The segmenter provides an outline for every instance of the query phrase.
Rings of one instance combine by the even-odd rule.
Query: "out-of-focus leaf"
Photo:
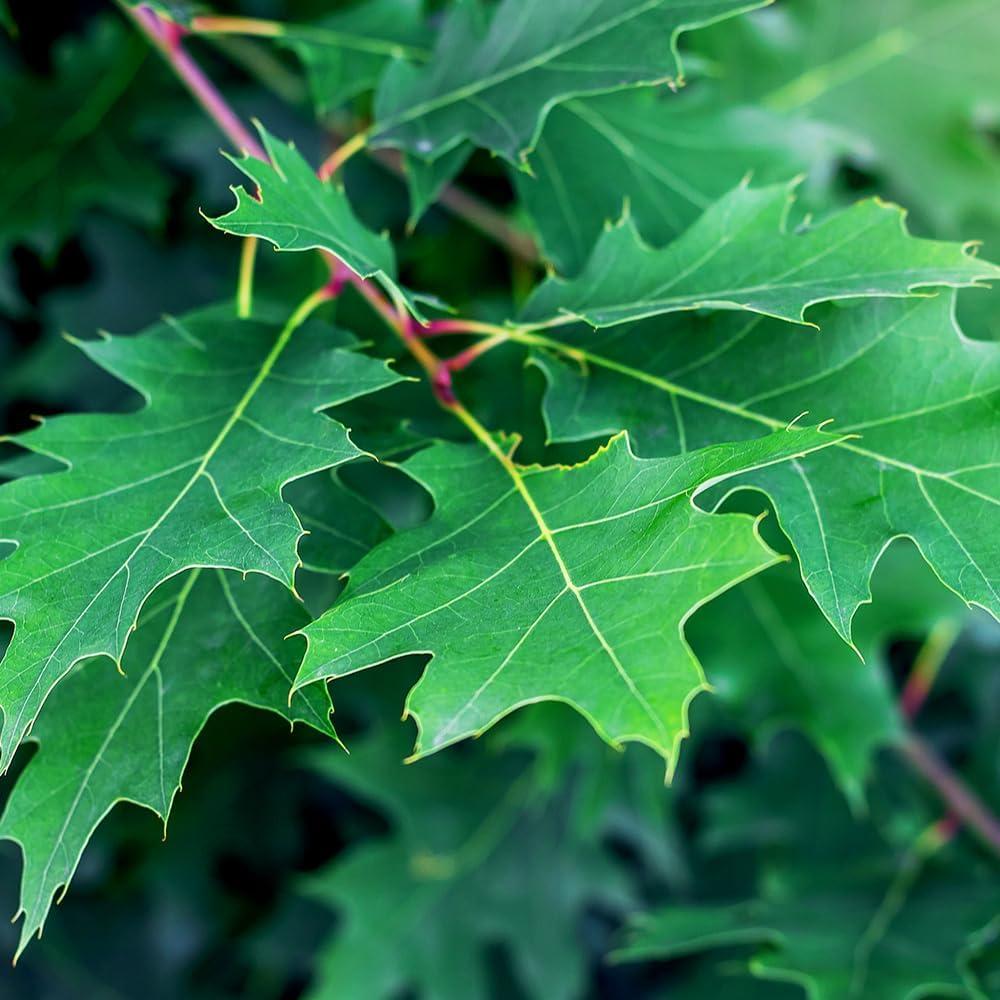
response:
[[[48,78],[17,70],[11,59],[0,54],[0,125],[5,139],[0,144],[0,253],[21,240],[29,243],[49,255],[78,226],[82,213],[96,207],[149,226],[161,222],[170,188],[168,177],[143,140],[143,124],[149,119],[151,79],[144,65],[147,55],[145,43],[114,20],[99,20],[84,39],[65,39],[53,52],[53,74]],[[145,100],[136,90],[141,83],[147,88]]]
[[[970,215],[986,211],[999,220],[1000,155],[989,133],[1000,115],[1000,79],[995,56],[1000,46],[1000,20],[994,0],[889,0],[875,5],[864,0],[845,0],[832,6],[822,0],[790,0],[700,35],[695,40],[718,61],[720,86],[728,99],[753,104],[787,117],[792,135],[806,121],[829,123],[852,137],[856,159],[888,177],[894,195],[913,207],[940,232],[958,236]]]
[[[405,768],[398,761],[404,747],[383,733],[352,750],[349,767],[341,767],[332,755],[325,755],[316,765],[340,785],[386,813],[396,827],[391,835],[357,846],[306,885],[309,895],[340,911],[344,920],[320,958],[310,997],[380,1000],[410,988],[421,998],[480,1000],[492,995],[486,964],[488,946],[501,942],[510,956],[513,978],[533,996],[570,1000],[580,995],[586,983],[580,924],[588,905],[619,913],[631,906],[632,895],[621,872],[607,853],[567,831],[558,799],[547,807],[525,808],[523,779],[508,757],[453,751]]]

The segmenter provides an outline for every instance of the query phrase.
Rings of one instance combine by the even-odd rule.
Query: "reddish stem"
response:
[[[156,12],[145,6],[135,8],[123,6],[126,12],[157,49],[202,107],[238,149],[265,162],[270,160],[263,147],[244,125],[218,90],[184,49],[181,41],[186,29],[158,16]],[[322,252],[330,267],[330,278],[326,290],[330,298],[338,295],[346,284],[351,284],[397,333],[427,374],[435,396],[444,407],[454,410],[458,404],[453,388],[450,368],[423,344],[409,315],[399,312],[373,283],[360,277],[331,253]],[[359,133],[321,167],[320,176],[331,174],[350,154],[364,146],[363,134]],[[474,321],[469,321],[464,328],[467,332],[475,327]]]
[[[184,49],[182,42],[185,31],[181,26],[161,18],[150,8],[142,6],[137,8],[125,7],[126,12],[157,49],[208,115],[212,118],[238,151],[266,161],[268,157],[261,145],[232,109],[219,91]]]
[[[946,619],[934,627],[916,658],[900,696],[900,708],[905,718],[912,721],[926,700],[954,642],[960,631],[960,622]]]
[[[910,734],[901,747],[902,752],[911,764],[935,789],[948,807],[950,816],[955,817],[971,829],[996,853],[1000,855],[1000,823],[973,791],[967,787],[920,737]]]
[[[458,353],[444,362],[449,371],[456,372],[465,369],[480,357],[500,344],[508,342],[509,338],[503,333],[499,333],[491,337],[483,340]]]

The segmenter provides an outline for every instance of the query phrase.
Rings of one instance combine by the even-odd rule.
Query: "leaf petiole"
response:
[[[236,311],[238,317],[243,319],[251,317],[252,307],[254,272],[258,242],[257,237],[247,237],[242,242],[238,282]]]
[[[333,177],[348,159],[365,148],[369,132],[363,131],[357,133],[334,150],[323,162],[317,170],[317,175],[322,181],[326,181]]]

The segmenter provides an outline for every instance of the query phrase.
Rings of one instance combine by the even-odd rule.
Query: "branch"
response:
[[[953,619],[945,619],[938,623],[931,631],[928,637],[916,656],[900,697],[900,708],[905,718],[912,720],[919,711],[930,692],[938,673],[961,630],[961,623]]]
[[[170,21],[162,19],[147,7],[131,8],[119,0],[120,6],[158,50],[196,99],[238,150],[265,161],[270,160],[264,149],[242,122],[222,95],[183,48],[182,41],[185,29]],[[411,354],[425,370],[436,398],[440,404],[468,424],[452,388],[451,370],[419,337],[410,318],[400,306],[389,301],[374,284],[359,277],[334,255],[319,251],[330,266],[330,280],[324,291],[328,298],[338,294],[345,284],[351,284],[399,336]],[[242,313],[249,309],[250,303],[254,247],[245,245],[238,297],[238,310]],[[333,157],[332,170],[330,159],[319,169],[320,179],[326,179],[348,155],[361,147],[364,132],[345,143],[346,155]]]
[[[541,260],[541,255],[532,236],[515,225],[502,213],[484,201],[454,184],[444,186],[438,197],[438,203],[487,237],[505,248],[511,255],[528,264],[537,266]],[[398,150],[388,148],[376,149],[367,148],[368,155],[386,169],[400,177],[406,177],[406,172],[402,156]]]
[[[532,236],[515,225],[503,214],[484,201],[454,184],[444,186],[438,197],[439,204],[487,237],[501,245],[513,256],[529,265],[538,265],[541,261],[540,252]],[[241,35],[262,38],[277,38],[287,33],[286,26],[278,22],[253,18],[202,15],[192,18],[190,29],[192,33],[219,42]],[[342,154],[352,155],[359,147],[349,145],[354,141],[343,134],[357,132],[355,128],[337,129],[333,137],[339,149],[333,155],[343,157],[324,165],[320,176],[325,179],[333,174],[347,157]],[[390,148],[376,149],[365,147],[365,151],[374,160],[396,176],[405,177],[406,173],[403,158],[399,151]],[[264,85],[275,86],[271,77],[274,67],[264,74],[259,57],[253,55],[252,39],[242,49],[230,50],[229,54],[252,72],[265,77]],[[282,80],[280,86],[275,88],[283,98],[288,99],[288,81]]]
[[[160,18],[156,12],[146,7],[131,7],[119,1],[122,9],[160,53],[189,91],[238,151],[266,161],[267,157],[259,142],[229,105],[224,97],[185,50],[182,43],[184,29],[173,22]]]
[[[949,808],[950,812],[977,834],[996,854],[1000,855],[1000,823],[978,796],[960,779],[923,739],[915,734],[910,734],[900,746],[900,750],[912,766],[932,785]]]

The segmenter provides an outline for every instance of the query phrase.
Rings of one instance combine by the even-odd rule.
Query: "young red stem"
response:
[[[162,19],[155,11],[143,6],[133,8],[123,5],[126,13],[160,53],[189,91],[238,151],[266,161],[267,157],[262,146],[232,109],[219,91],[185,50],[182,43],[184,29],[175,23]]]
[[[500,332],[471,346],[443,362],[450,371],[455,372],[463,370],[480,357],[495,347],[507,342],[510,337],[504,332]]]
[[[347,279],[378,313],[400,338],[408,350],[425,371],[436,399],[444,408],[453,410],[457,404],[449,368],[421,340],[410,317],[394,308],[376,288],[350,271]]]

